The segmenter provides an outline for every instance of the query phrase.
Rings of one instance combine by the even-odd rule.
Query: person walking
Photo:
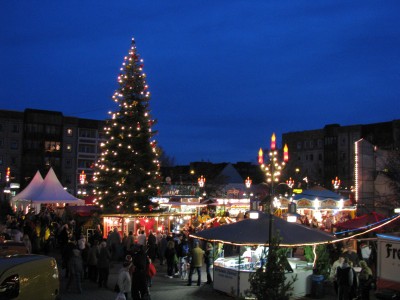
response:
[[[133,255],[133,251],[134,241],[133,231],[129,231],[126,241],[125,247],[125,255]]]
[[[107,242],[109,244],[111,251],[111,255],[113,260],[118,260],[119,258],[120,248],[122,244],[122,240],[119,231],[118,233],[118,228],[115,227],[108,237]]]
[[[165,234],[163,234],[160,241],[158,245],[158,255],[160,263],[160,265],[163,265],[165,260],[165,253],[167,246],[167,235]]]
[[[207,243],[205,252],[204,261],[206,266],[207,282],[205,283],[209,284],[212,284],[211,267],[211,266],[213,263],[213,247],[211,243]]]
[[[103,287],[107,288],[107,287],[109,272],[110,265],[111,255],[110,251],[108,250],[106,241],[102,241],[100,245],[100,248],[98,256],[98,261],[97,265],[99,274],[99,279],[98,283],[99,287]]]
[[[369,300],[369,296],[372,282],[373,280],[373,276],[372,271],[367,264],[367,262],[361,259],[360,264],[361,270],[359,276],[360,288],[361,296],[361,300]]]
[[[349,263],[349,258],[345,257],[341,266],[337,268],[338,293],[338,300],[351,300],[351,295],[353,283],[353,272],[352,268]]]
[[[126,299],[128,299],[128,296],[131,292],[131,286],[132,284],[130,272],[130,268],[132,264],[132,261],[127,261],[126,259],[123,263],[122,267],[119,271],[117,282],[117,284],[119,288],[119,292],[124,293]]]
[[[97,280],[98,274],[97,263],[98,265],[99,247],[99,241],[94,239],[94,243],[89,249],[87,257],[88,277],[90,281],[96,282]]]
[[[201,269],[203,262],[203,258],[205,253],[206,252],[199,247],[199,242],[195,240],[194,244],[190,257],[190,269],[188,279],[188,284],[186,285],[191,286],[192,284],[192,277],[194,270],[196,270],[198,275],[197,282],[197,286],[200,286],[201,282]]]
[[[156,257],[156,237],[150,229],[149,234],[149,235],[147,238],[147,254],[152,261],[154,261]]]
[[[131,291],[132,299],[135,300],[143,299],[144,296],[149,294],[149,290],[147,280],[146,267],[147,261],[147,257],[143,245],[139,245],[138,249],[134,254],[133,263],[135,268],[132,274],[132,286]]]
[[[334,290],[336,295],[338,295],[338,288],[337,273],[337,269],[343,264],[344,258],[343,256],[340,256],[333,264],[331,268],[329,279],[333,284]]]
[[[76,284],[76,287],[79,293],[82,293],[82,285],[81,285],[83,277],[83,263],[80,251],[79,249],[74,249],[72,250],[73,254],[68,263],[69,263],[69,272],[70,272],[66,288],[67,288],[67,291],[70,291],[70,288],[73,282]]]
[[[165,256],[167,263],[167,275],[169,278],[173,278],[173,274],[175,261],[175,257],[177,257],[176,251],[175,248],[175,244],[173,240],[171,240],[167,242],[167,245],[164,256]]]

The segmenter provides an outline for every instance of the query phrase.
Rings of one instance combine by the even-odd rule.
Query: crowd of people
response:
[[[43,210],[39,215],[31,214],[11,216],[7,215],[5,222],[0,225],[0,238],[24,243],[28,253],[48,254],[53,251],[58,251],[61,258],[61,266],[67,279],[66,287],[67,291],[75,290],[82,294],[82,281],[86,279],[98,284],[99,288],[113,289],[126,299],[146,299],[150,288],[153,284],[152,279],[156,272],[156,263],[161,266],[166,265],[166,277],[187,280],[187,285],[193,285],[193,274],[197,274],[197,285],[201,284],[201,269],[205,263],[207,277],[206,284],[212,284],[211,268],[214,258],[214,252],[212,244],[193,239],[189,235],[194,228],[186,228],[178,233],[147,230],[140,228],[135,233],[131,231],[126,235],[113,228],[105,238],[100,224],[96,224],[95,230],[89,235],[85,234],[81,224],[70,218],[66,220],[60,217],[51,210]],[[331,266],[330,279],[340,300],[359,298],[365,300],[369,299],[369,292],[374,284],[375,256],[369,243],[361,243],[357,252],[350,247],[340,248],[338,243],[335,250],[330,252],[337,254]],[[110,287],[108,278],[112,262],[122,263],[116,287]]]
[[[201,284],[201,269],[204,263],[206,264],[208,284],[212,283],[211,268],[213,251],[210,243],[204,246],[204,251],[200,242],[189,238],[189,231],[182,231],[178,233],[146,231],[142,228],[134,234],[131,230],[127,235],[120,233],[116,227],[105,238],[100,224],[97,224],[95,230],[88,235],[86,235],[81,224],[72,218],[64,219],[60,217],[51,209],[45,209],[39,214],[27,214],[7,215],[6,220],[0,227],[0,238],[24,243],[28,253],[52,255],[56,253],[60,260],[61,271],[66,280],[66,291],[83,293],[82,284],[83,280],[90,280],[102,288],[114,289],[122,299],[146,299],[153,283],[152,278],[157,271],[155,261],[160,265],[167,264],[167,272],[165,276],[172,278],[181,278],[187,280],[187,284],[191,286],[193,274],[197,271],[197,285]],[[113,263],[123,263],[118,275],[118,280],[115,287],[109,286],[109,272]]]
[[[359,254],[351,247],[344,248],[344,250],[334,262],[331,267],[330,278],[338,298],[338,300],[350,300],[354,299],[369,300],[370,290],[374,285],[375,278],[372,270],[374,267],[374,263],[372,257],[372,248],[366,243],[361,243]]]

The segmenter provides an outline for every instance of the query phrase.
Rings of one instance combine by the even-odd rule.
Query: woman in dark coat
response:
[[[169,240],[171,241],[168,241],[166,250],[165,251],[165,256],[167,263],[167,276],[171,278],[173,278],[173,274],[175,262],[176,252],[175,248],[175,244],[173,240]]]

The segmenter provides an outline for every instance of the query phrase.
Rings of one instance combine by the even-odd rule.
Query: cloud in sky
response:
[[[116,78],[123,59],[128,50],[131,36],[136,39],[138,51],[143,59],[152,97],[151,103],[152,115],[157,119],[158,141],[168,155],[175,157],[178,164],[198,160],[223,161],[255,161],[259,146],[267,146],[270,134],[321,128],[330,122],[344,125],[381,122],[399,118],[398,113],[400,54],[399,1],[295,1],[195,1],[187,3],[180,1],[78,1],[3,1],[0,5],[0,52],[3,58],[0,62],[0,109],[20,110],[34,108],[62,111],[66,115],[86,118],[105,119],[108,111],[115,108],[111,97],[117,86]]]

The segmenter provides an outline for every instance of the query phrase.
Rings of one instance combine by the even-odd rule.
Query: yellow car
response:
[[[59,274],[56,261],[54,258],[40,255],[9,255],[7,256],[0,257],[0,299],[4,299],[29,300],[33,299],[50,300],[60,299],[60,287]]]

